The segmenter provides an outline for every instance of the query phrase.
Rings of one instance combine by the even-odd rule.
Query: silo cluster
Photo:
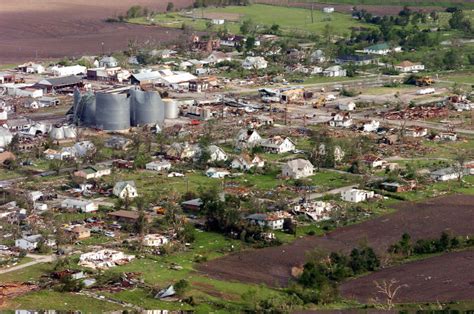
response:
[[[165,120],[165,106],[160,96],[157,92],[147,92],[135,89],[131,89],[126,93],[122,94],[106,93],[96,93],[95,95],[91,93],[81,94],[76,90],[74,97],[74,122],[79,125],[96,128],[107,131],[119,131],[128,129],[132,127],[161,123]]]

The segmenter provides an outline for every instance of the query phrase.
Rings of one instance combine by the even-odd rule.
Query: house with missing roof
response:
[[[113,192],[114,195],[122,199],[129,198],[134,198],[138,196],[136,186],[134,181],[119,181],[114,185]]]

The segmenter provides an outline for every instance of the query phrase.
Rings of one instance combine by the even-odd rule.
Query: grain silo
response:
[[[96,98],[93,93],[88,93],[81,96],[79,104],[77,115],[80,121],[80,125],[82,126],[95,127],[96,105]]]
[[[178,103],[176,100],[172,99],[163,99],[165,111],[164,109],[165,117],[165,119],[177,119],[179,116],[179,108]]]
[[[148,124],[153,124],[160,123],[164,121],[164,105],[159,94],[156,92],[146,92],[138,90],[131,89],[130,92],[131,120],[131,125],[136,126],[142,126]]]
[[[49,135],[51,139],[56,141],[57,140],[63,140],[65,137],[64,132],[64,128],[63,130],[62,126],[54,126],[49,133]]]
[[[130,122],[130,103],[127,95],[121,94],[114,94],[96,93],[96,105],[95,126],[100,129],[108,131],[116,131],[129,129],[131,125]]]

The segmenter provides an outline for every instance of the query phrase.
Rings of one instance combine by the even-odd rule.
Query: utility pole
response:
[[[314,4],[311,4],[311,23],[314,23],[314,15],[313,17]]]

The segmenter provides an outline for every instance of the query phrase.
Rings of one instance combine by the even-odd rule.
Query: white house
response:
[[[20,239],[15,240],[15,247],[17,247],[23,250],[31,251],[37,248],[37,247],[39,243],[43,238],[41,235],[37,234],[38,235],[34,235],[26,236]]]
[[[374,169],[381,168],[385,168],[387,164],[387,161],[375,155],[370,154],[363,157],[362,160],[368,167]]]
[[[210,145],[208,148],[209,153],[210,157],[208,161],[210,162],[225,161],[226,161],[228,157],[224,150],[219,147],[215,145]]]
[[[249,56],[243,61],[242,66],[243,68],[247,70],[263,69],[267,68],[268,63],[263,57],[259,56],[255,57]]]
[[[170,242],[168,238],[162,235],[156,234],[147,234],[143,239],[143,244],[144,246],[153,247],[159,247],[164,245]]]
[[[342,192],[341,191],[341,196],[342,200],[349,202],[358,203],[373,198],[376,194],[372,191],[368,191],[357,189],[349,189]]]
[[[415,128],[407,128],[404,132],[405,136],[417,138],[421,137],[425,137],[428,133],[428,132],[427,128],[417,127],[413,127]]]
[[[430,175],[431,178],[436,181],[447,181],[452,180],[459,179],[459,176],[463,177],[463,171],[458,171],[452,167],[451,167],[440,169],[436,171],[433,171]]]
[[[229,54],[219,51],[213,51],[205,60],[204,58],[204,62],[210,64],[214,64],[219,63],[225,61],[231,61],[232,59],[232,58]]]
[[[286,137],[275,136],[266,140],[263,140],[260,145],[264,150],[268,152],[280,154],[289,152],[294,151],[296,147],[292,140],[290,138]]]
[[[450,133],[442,132],[438,134],[440,140],[451,141],[456,141],[457,139],[457,134],[455,133]]]
[[[172,169],[171,168],[171,163],[167,161],[154,161],[147,163],[145,167],[147,169],[145,170],[150,170],[159,172]]]
[[[51,149],[48,149],[43,152],[43,154],[46,159],[52,160],[56,159],[59,160],[63,160],[72,157],[71,152],[62,150],[63,151],[59,151]]]
[[[322,201],[317,201],[313,202],[309,202],[298,204],[293,207],[293,212],[296,214],[303,214],[307,216],[311,219],[315,221],[321,221],[330,219],[330,214],[334,207],[331,203]]]
[[[210,177],[211,178],[223,178],[230,175],[230,173],[228,170],[221,168],[216,168],[210,167],[206,172],[206,176]]]
[[[262,140],[261,136],[260,136],[256,130],[253,130],[243,129],[239,131],[235,140],[235,146],[238,148],[249,148],[254,147],[260,144]]]
[[[334,7],[324,7],[323,10],[324,13],[333,13],[335,11]]]
[[[380,122],[378,121],[373,120],[369,122],[364,124],[363,127],[363,131],[366,132],[375,132],[379,129],[380,125]]]
[[[119,264],[122,265],[129,262],[136,257],[132,255],[127,255],[122,252],[108,249],[98,251],[85,253],[80,255],[79,261],[79,265],[85,267],[96,269],[106,269],[115,266]]]
[[[329,125],[332,127],[339,127],[348,128],[353,125],[353,121],[349,113],[347,113],[341,112],[343,113],[338,113],[334,114],[332,118],[329,122]]]
[[[87,179],[87,180],[92,179],[99,178],[103,176],[106,176],[111,174],[111,168],[99,165],[95,166],[90,166],[80,170],[74,172],[74,176],[81,177]]]
[[[381,44],[376,44],[365,48],[364,47],[363,52],[369,54],[382,55],[386,55],[392,52],[401,52],[401,47],[398,47],[392,48],[386,43],[379,43]]]
[[[51,72],[52,72],[54,76],[62,77],[65,76],[79,75],[83,75],[87,73],[87,68],[83,66],[77,65],[73,65],[75,66],[62,66],[64,67],[59,66],[55,66],[51,68]]]
[[[212,24],[217,25],[223,25],[225,22],[225,20],[223,19],[212,19]]]
[[[306,177],[311,176],[314,174],[314,166],[308,160],[302,159],[297,159],[289,161],[283,165],[282,170],[282,176],[284,177],[288,177],[294,179],[298,179]]]
[[[111,56],[104,56],[99,62],[99,67],[110,68],[118,67],[118,63],[117,59]]]
[[[98,205],[93,202],[94,201],[79,199],[66,199],[61,202],[61,208],[66,209],[80,210],[82,213],[88,213],[93,212],[98,210]]]
[[[115,185],[113,189],[113,194],[118,197],[122,199],[129,198],[134,198],[138,196],[136,186],[134,181],[120,181],[115,184]]]
[[[356,107],[356,104],[354,102],[350,102],[348,103],[341,103],[338,105],[338,109],[344,111],[354,111]]]
[[[419,63],[413,63],[409,61],[404,61],[396,65],[394,65],[394,69],[402,73],[405,73],[422,71],[426,68],[425,67],[423,64]]]
[[[335,65],[327,68],[323,71],[323,75],[327,77],[343,77],[347,76],[347,71],[340,66],[339,65]]]
[[[284,218],[278,215],[274,214],[270,214],[262,213],[263,214],[256,213],[258,214],[253,214],[246,217],[246,221],[247,220],[252,223],[259,225],[262,227],[268,227],[269,229],[276,230],[282,230],[283,228],[284,222]]]
[[[231,164],[231,168],[234,169],[238,169],[242,170],[247,171],[254,167],[259,168],[263,168],[265,164],[265,161],[258,156],[256,154],[253,158],[248,155],[244,154],[246,155],[241,155],[234,158]]]

